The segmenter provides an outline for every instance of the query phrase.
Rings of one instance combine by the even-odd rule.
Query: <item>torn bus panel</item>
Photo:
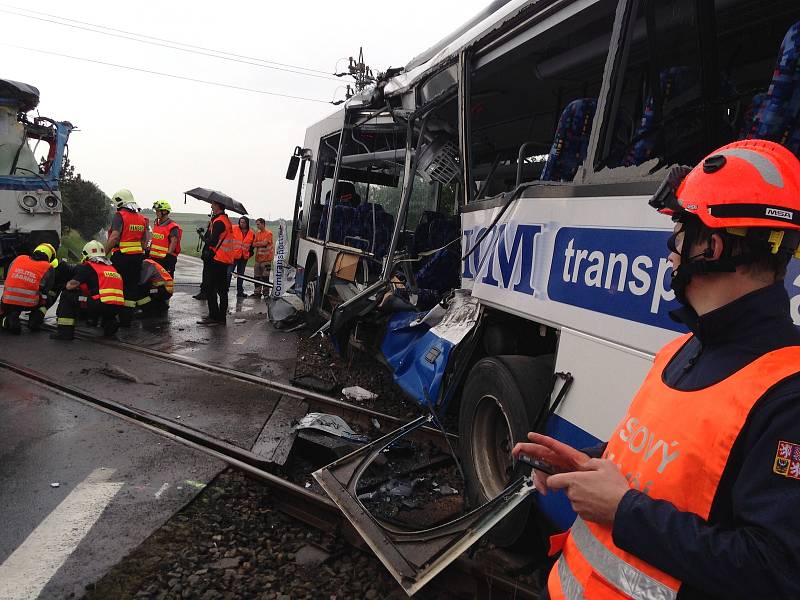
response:
[[[396,314],[390,318],[380,348],[385,360],[392,370],[395,382],[412,398],[421,404],[436,408],[446,403],[447,375],[455,369],[459,346],[477,327],[482,311],[480,303],[470,295],[469,290],[457,290],[444,309],[439,303],[426,313],[406,312]]]
[[[448,523],[421,531],[399,530],[390,526],[371,515],[359,499],[357,491],[359,480],[378,455],[396,441],[429,422],[432,418],[423,416],[357,451],[313,473],[315,479],[337,505],[409,596],[413,595],[527,498],[535,490],[530,480],[520,479],[509,486],[495,498],[482,506]]]

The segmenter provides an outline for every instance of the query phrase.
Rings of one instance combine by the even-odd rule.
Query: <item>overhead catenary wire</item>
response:
[[[85,57],[76,56],[45,50],[0,42],[0,46],[8,47],[27,51],[65,58],[122,69],[197,83],[278,97],[327,104],[331,104],[327,100],[287,94],[213,81],[195,78],[125,65],[118,64]]]
[[[76,20],[4,4],[0,4],[0,12],[24,18],[41,21],[103,35],[203,56],[309,77],[335,81],[340,80],[332,74],[320,70],[258,58],[176,41]]]

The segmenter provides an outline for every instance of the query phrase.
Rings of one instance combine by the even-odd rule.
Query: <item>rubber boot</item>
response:
[[[70,341],[74,339],[74,329],[75,329],[73,325],[58,325],[56,332],[51,334],[49,338],[56,340]]]
[[[3,317],[2,322],[2,327],[11,333],[17,335],[21,334],[21,327],[19,319],[19,312],[13,311]]]
[[[44,312],[39,309],[34,309],[29,314],[28,323],[28,327],[30,331],[35,332],[40,330],[42,325],[44,321]]]
[[[119,323],[115,316],[112,318],[107,318],[103,319],[102,325],[103,329],[103,335],[106,337],[111,337],[116,333],[119,328]]]

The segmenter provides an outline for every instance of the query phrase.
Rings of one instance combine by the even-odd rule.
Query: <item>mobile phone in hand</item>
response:
[[[531,458],[524,454],[520,454],[516,459],[548,475],[553,475],[564,472],[564,470],[555,466],[548,462],[540,459]]]

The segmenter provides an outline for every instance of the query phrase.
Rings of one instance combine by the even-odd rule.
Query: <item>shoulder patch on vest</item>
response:
[[[773,466],[773,472],[779,475],[800,480],[800,444],[796,444],[783,441],[779,441],[775,459]]]

